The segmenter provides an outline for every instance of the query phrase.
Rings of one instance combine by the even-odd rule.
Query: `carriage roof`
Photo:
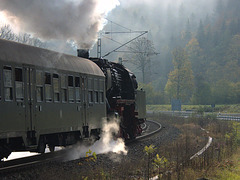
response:
[[[11,41],[0,39],[0,60],[10,62],[22,64],[31,65],[47,68],[69,71],[85,74],[89,74],[99,76],[104,76],[103,72],[101,70],[95,63],[90,60],[78,57],[52,51],[19,43],[18,43]]]

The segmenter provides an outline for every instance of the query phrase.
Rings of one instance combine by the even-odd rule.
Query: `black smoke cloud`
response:
[[[97,37],[97,33],[100,29],[102,25],[103,20],[103,16],[102,12],[99,12],[97,8],[99,1],[97,0],[0,0],[0,11],[4,11],[10,18],[8,19],[13,25],[18,27],[21,31],[28,32],[32,33],[34,36],[39,37],[45,40],[54,39],[69,40],[75,40],[80,48],[90,48],[93,44]]]

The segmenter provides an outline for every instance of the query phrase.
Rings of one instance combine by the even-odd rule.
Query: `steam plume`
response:
[[[127,152],[124,141],[120,138],[114,140],[113,137],[114,132],[115,134],[118,133],[119,129],[119,123],[117,119],[112,119],[110,122],[104,121],[102,131],[104,132],[102,132],[100,140],[96,141],[92,146],[86,146],[80,145],[72,149],[68,156],[66,160],[71,160],[76,159],[80,157],[85,157],[86,152],[90,150],[89,149],[97,154],[102,154],[110,152],[113,152],[119,154],[124,153],[122,154],[127,154]]]
[[[35,36],[45,39],[75,40],[81,48],[90,48],[96,40],[97,36],[97,32],[103,28],[104,18],[110,10],[114,8],[119,4],[118,0],[50,0],[20,0],[0,0],[0,11],[4,12],[7,19],[14,27],[20,29],[25,32],[31,33]]]

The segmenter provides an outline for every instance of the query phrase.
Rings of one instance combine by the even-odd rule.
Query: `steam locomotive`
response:
[[[120,64],[107,61],[109,60],[98,58],[89,58],[87,52],[78,50],[78,57],[59,53],[44,49],[5,40],[0,40],[0,159],[8,157],[11,152],[16,151],[29,151],[43,153],[47,145],[52,152],[56,146],[66,146],[71,145],[83,139],[94,137],[97,140],[101,132],[103,118],[117,115],[120,119],[120,129],[119,136],[125,139],[133,139],[142,132],[141,125],[144,122],[146,113],[145,106],[145,93],[141,90],[137,90],[137,85],[136,76]]]

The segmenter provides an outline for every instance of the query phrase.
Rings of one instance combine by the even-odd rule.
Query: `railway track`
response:
[[[155,121],[149,120],[147,120],[146,129],[144,129],[144,131],[142,135],[136,138],[136,140],[138,140],[146,138],[151,136],[158,132],[162,129],[162,125],[159,123]]]
[[[32,156],[20,158],[15,159],[7,161],[1,162],[0,163],[0,174],[3,173],[14,171],[15,171],[22,168],[27,168],[36,165],[38,165],[46,163],[50,161],[61,161],[62,157],[62,154],[63,156],[65,152],[66,154],[65,150],[63,150],[61,151],[51,152],[43,154],[40,154]]]
[[[56,162],[66,161],[65,157],[67,156],[68,152],[71,148],[72,147],[69,147],[62,150],[43,154],[40,154],[28,157],[20,158],[2,162],[0,162],[0,175],[2,174],[14,172],[23,169],[27,168],[31,168],[33,166],[44,164],[55,161]],[[161,130],[162,126],[158,123],[154,121],[148,120],[147,120],[145,125],[143,128],[143,134],[135,139],[133,140],[128,141],[124,144],[129,144],[149,137],[155,134]]]

